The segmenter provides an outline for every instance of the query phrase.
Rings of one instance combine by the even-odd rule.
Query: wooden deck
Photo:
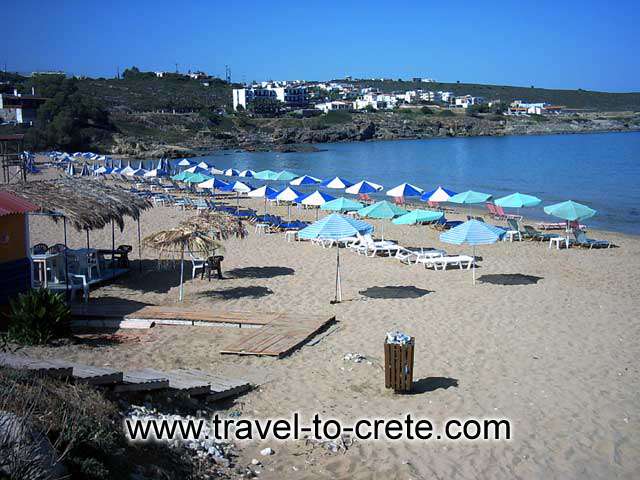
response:
[[[83,319],[97,319],[120,318],[132,322],[150,322],[161,325],[175,325],[232,327],[252,329],[251,333],[246,335],[240,340],[223,348],[220,353],[228,354],[274,356],[281,357],[288,354],[329,324],[335,321],[335,317],[326,317],[314,315],[297,315],[289,313],[278,313],[214,310],[196,310],[177,307],[156,306],[148,305],[137,309],[129,305],[111,305],[90,304],[86,305],[73,305],[72,314]]]

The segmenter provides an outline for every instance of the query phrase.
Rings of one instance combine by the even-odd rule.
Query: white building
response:
[[[438,91],[436,96],[436,101],[441,101],[445,103],[450,103],[454,97],[454,96],[453,92],[443,91]]]
[[[270,85],[263,86],[253,86],[249,88],[233,89],[232,93],[233,97],[233,108],[237,111],[240,105],[243,109],[247,109],[248,104],[258,99],[272,99],[282,102],[283,106],[294,107],[300,107],[305,106],[308,102],[308,97],[307,88],[303,86],[291,86],[287,87]]]
[[[561,114],[564,107],[553,105],[543,102],[537,102],[533,103],[520,100],[514,100],[510,105],[506,113],[509,115],[529,115],[533,114],[538,115]]]
[[[455,97],[455,106],[459,108],[467,108],[470,106],[485,103],[484,97],[476,97],[469,95],[464,95],[466,96]]]
[[[352,109],[353,105],[352,103],[341,101],[329,101],[331,102],[320,103],[315,105],[315,108],[320,110],[324,113],[328,113],[330,111],[344,110],[348,110]]]

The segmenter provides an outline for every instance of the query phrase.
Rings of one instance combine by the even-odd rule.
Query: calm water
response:
[[[240,153],[224,152],[205,157],[207,162],[220,168],[290,170],[296,173],[304,173],[324,179],[338,175],[354,182],[365,179],[384,185],[385,190],[405,181],[429,191],[439,185],[459,192],[470,189],[490,193],[497,197],[517,191],[535,195],[543,199],[541,207],[522,211],[528,216],[552,220],[541,211],[543,206],[570,199],[586,204],[598,210],[598,215],[587,222],[591,227],[640,234],[640,133],[605,133],[595,134],[533,136],[489,137],[326,144],[316,145],[325,151],[312,153]]]

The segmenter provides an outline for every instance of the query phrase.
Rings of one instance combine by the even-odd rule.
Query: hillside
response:
[[[614,93],[578,90],[546,89],[542,88],[460,83],[421,82],[390,80],[364,80],[338,80],[342,82],[351,83],[360,87],[370,87],[379,88],[382,92],[404,91],[420,89],[434,91],[450,91],[457,95],[466,95],[480,96],[490,100],[498,99],[508,103],[516,99],[534,102],[545,102],[568,107],[574,109],[583,109],[597,111],[640,111],[640,92],[626,93]]]

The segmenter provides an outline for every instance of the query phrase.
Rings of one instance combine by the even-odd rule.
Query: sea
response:
[[[363,179],[383,185],[387,190],[405,181],[428,191],[440,186],[458,192],[473,190],[492,194],[496,198],[516,192],[534,195],[544,200],[539,207],[523,209],[520,213],[535,219],[557,221],[543,213],[542,207],[566,200],[574,200],[597,210],[597,215],[586,222],[589,227],[638,235],[640,231],[640,132],[575,134],[532,136],[479,137],[316,144],[319,152],[299,153],[221,151],[198,159],[221,169],[287,170],[324,179],[340,176],[354,183]],[[238,178],[258,186],[261,182]],[[340,195],[340,191],[331,190],[334,196]],[[313,187],[305,187],[305,191],[312,191]]]

